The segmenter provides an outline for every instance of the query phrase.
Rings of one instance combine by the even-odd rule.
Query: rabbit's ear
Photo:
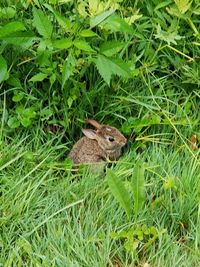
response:
[[[90,139],[97,139],[97,136],[95,131],[90,129],[82,129],[83,134]]]
[[[98,123],[98,122],[93,119],[87,119],[86,122],[90,124],[96,128],[96,129],[100,129],[101,128],[101,124]]]

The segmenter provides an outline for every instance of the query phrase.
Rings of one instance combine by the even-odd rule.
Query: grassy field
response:
[[[91,1],[76,1],[20,1],[16,4],[11,1],[4,1],[0,6],[1,21],[0,36],[1,43],[0,50],[0,181],[0,266],[5,267],[17,266],[104,267],[200,267],[200,164],[198,143],[200,139],[200,113],[199,64],[200,52],[199,37],[199,1],[145,1],[101,1],[103,5],[92,6]],[[85,167],[75,174],[71,172],[71,166],[67,156],[73,144],[81,135],[81,128],[87,127],[83,121],[88,117],[116,127],[127,137],[128,142],[119,161],[108,165],[109,170],[103,175],[93,174]],[[144,165],[143,204],[136,210],[137,198],[132,195],[137,160]],[[131,206],[129,215],[109,184],[108,172],[119,180],[130,196]]]

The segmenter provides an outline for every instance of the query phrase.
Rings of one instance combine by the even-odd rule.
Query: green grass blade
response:
[[[143,206],[145,198],[144,175],[144,165],[142,161],[140,160],[138,160],[134,168],[133,174],[132,177],[132,187],[134,199],[134,211],[137,215],[139,213]]]
[[[107,171],[107,175],[106,176],[109,187],[112,193],[117,200],[121,206],[125,211],[128,217],[130,217],[131,213],[131,201],[129,192],[128,192],[123,183],[120,179],[112,170],[108,169]]]

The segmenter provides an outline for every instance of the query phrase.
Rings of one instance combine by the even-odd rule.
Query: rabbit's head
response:
[[[86,122],[92,125],[96,128],[96,130],[88,129],[84,129],[82,130],[85,136],[86,136],[90,139],[95,139],[98,143],[101,148],[105,151],[109,153],[112,153],[119,150],[126,144],[127,140],[120,132],[119,130],[114,127],[112,127],[108,125],[99,124],[97,121],[90,119]]]

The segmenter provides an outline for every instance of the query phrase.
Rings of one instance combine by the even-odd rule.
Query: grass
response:
[[[1,266],[143,266],[146,261],[152,266],[199,266],[200,260],[199,247],[200,243],[199,186],[200,171],[199,162],[199,152],[191,150],[189,142],[186,137],[190,131],[188,127],[167,124],[163,125],[152,126],[148,134],[141,132],[135,141],[130,140],[123,156],[116,165],[111,166],[116,174],[125,182],[129,180],[135,162],[138,157],[146,161],[145,184],[145,206],[137,217],[134,213],[129,220],[114,198],[109,189],[105,177],[100,177],[83,170],[82,174],[73,175],[64,160],[70,147],[69,140],[62,141],[64,133],[45,135],[40,126],[26,132],[20,131],[16,132],[12,138],[4,134],[1,145]],[[126,233],[132,229],[141,230],[144,225],[149,228],[154,227],[158,233],[158,238],[139,241],[137,249],[127,249],[126,244],[127,238],[118,238],[122,230]],[[161,96],[150,95],[140,99],[140,107],[149,109],[158,106],[160,101],[170,103],[169,110],[163,113],[172,118],[172,110],[176,110],[175,100]],[[137,102],[137,96],[129,95],[126,100],[131,103]],[[193,117],[198,117],[197,110],[193,113]]]
[[[88,267],[147,267],[147,263],[152,267],[200,267],[200,171],[199,148],[193,149],[191,138],[195,136],[198,144],[200,138],[199,129],[200,123],[199,102],[200,98],[199,81],[199,2],[195,0],[191,3],[182,1],[166,1],[161,4],[159,0],[149,1],[124,1],[118,6],[114,17],[109,17],[111,23],[101,24],[98,17],[100,5],[85,7],[81,1],[67,1],[63,4],[56,0],[26,1],[17,1],[9,0],[2,3],[0,9],[2,25],[0,29],[1,50],[0,54],[0,122],[0,267],[20,266],[47,267],[51,266]],[[141,159],[145,168],[145,194],[144,205],[137,215],[133,210],[129,219],[111,192],[106,175],[91,174],[86,167],[74,175],[71,171],[71,165],[66,159],[73,144],[80,137],[85,118],[94,118],[101,122],[115,126],[128,138],[128,142],[119,161],[108,165],[130,192],[132,174],[137,160]],[[125,22],[124,17],[133,19],[132,14],[139,15],[130,27]],[[106,13],[112,7],[113,1],[105,2],[101,1]],[[112,70],[102,65],[102,59],[113,66]],[[90,25],[93,20],[99,23],[91,30]],[[74,42],[68,48],[64,45],[72,41]],[[52,32],[45,31],[49,24]],[[135,202],[131,199],[133,208]],[[62,42],[56,45],[55,41]]]

